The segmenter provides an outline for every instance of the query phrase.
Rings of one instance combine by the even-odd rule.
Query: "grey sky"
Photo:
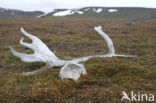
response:
[[[112,7],[141,7],[156,8],[156,0],[0,0],[0,7],[8,8],[19,9],[29,11],[39,10],[47,12],[52,11],[52,9],[59,8],[77,8],[89,6],[95,6]]]

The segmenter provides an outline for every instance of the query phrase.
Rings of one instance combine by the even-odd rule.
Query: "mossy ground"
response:
[[[141,21],[131,26],[126,25],[127,20],[117,19],[64,19],[60,18],[58,19],[0,19],[0,102],[3,103],[121,103],[122,92],[123,90],[130,94],[130,91],[145,93],[156,93],[156,19],[151,20]],[[104,31],[111,37],[114,43],[117,54],[128,54],[139,55],[135,58],[97,58],[91,59],[85,62],[84,65],[87,71],[87,75],[82,75],[78,81],[66,80],[62,80],[58,78],[58,73],[60,68],[55,68],[46,72],[33,76],[25,76],[21,75],[22,72],[35,70],[43,66],[43,63],[26,63],[22,62],[17,58],[12,55],[9,50],[8,46],[11,46],[20,52],[27,53],[32,53],[34,52],[24,47],[19,45],[19,39],[23,36],[20,32],[20,27],[24,27],[26,31],[38,37],[53,51],[55,51],[57,56],[62,59],[70,59],[89,55],[100,54],[107,54],[107,47],[105,41],[93,30],[93,26],[102,25]],[[28,38],[24,38],[26,42],[31,42]],[[128,103],[128,101],[124,101]]]

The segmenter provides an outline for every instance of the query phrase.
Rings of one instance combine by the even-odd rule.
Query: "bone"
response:
[[[105,33],[102,31],[102,27],[100,26],[96,26],[98,27],[94,27],[94,30],[98,32],[99,36],[100,34],[106,42],[108,47],[108,53],[103,55],[93,55],[79,58],[68,61],[69,60],[62,60],[57,57],[40,39],[35,36],[32,35],[28,33],[22,28],[21,27],[21,32],[26,36],[32,40],[32,42],[31,44],[23,42],[24,38],[21,38],[20,43],[20,44],[33,50],[34,52],[34,54],[26,54],[20,53],[16,51],[11,47],[9,47],[13,55],[21,59],[21,61],[26,62],[43,62],[47,64],[43,67],[39,69],[34,71],[22,73],[27,76],[39,74],[46,71],[50,69],[52,69],[52,67],[62,67],[59,73],[59,75],[61,78],[62,79],[66,78],[76,80],[78,80],[81,74],[85,74],[87,73],[85,68],[82,63],[81,65],[80,62],[84,62],[92,58],[94,58],[101,57],[99,58],[111,57],[115,56],[116,57],[136,57],[136,55],[125,55],[115,54],[115,50],[114,47],[113,42],[109,36]]]

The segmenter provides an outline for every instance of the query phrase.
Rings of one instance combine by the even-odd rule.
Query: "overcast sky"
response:
[[[79,8],[89,6],[95,6],[112,7],[141,7],[156,8],[156,0],[0,0],[0,7],[16,9],[19,9],[27,11],[31,11],[40,10],[46,12],[52,11],[53,9],[60,8]]]

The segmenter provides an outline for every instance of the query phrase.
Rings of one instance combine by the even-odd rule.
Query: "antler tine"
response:
[[[116,54],[113,56],[120,57],[137,57],[137,55],[124,55]]]
[[[36,39],[39,39],[34,36],[28,33],[22,28],[20,29],[22,33],[33,41]]]
[[[40,69],[32,71],[33,72],[25,72],[21,74],[28,76],[38,74],[43,72],[51,68],[52,66],[48,64],[44,65],[46,66],[40,68]]]
[[[96,27],[94,27],[94,31],[95,29],[105,40],[107,44],[109,51],[108,53],[111,54],[115,54],[115,51],[113,43],[111,39],[107,34],[102,31],[102,27],[100,26]]]
[[[26,54],[20,53],[16,51],[11,47],[9,46],[10,49],[13,55],[18,57],[22,60],[20,61],[27,62],[41,62],[41,60],[37,58],[36,58],[34,54]]]
[[[32,46],[32,44],[27,43],[23,42],[24,38],[25,37],[21,38],[20,43],[22,45],[29,48],[33,49]]]

